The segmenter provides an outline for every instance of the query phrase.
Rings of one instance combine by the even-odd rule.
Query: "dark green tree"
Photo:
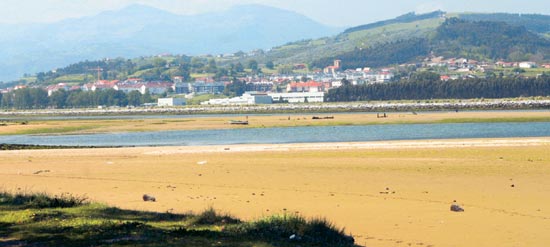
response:
[[[128,105],[133,106],[140,106],[142,103],[142,96],[140,92],[138,91],[132,91],[127,94],[128,101]]]
[[[246,91],[246,83],[242,81],[238,80],[234,78],[234,79],[231,84],[227,85],[224,90],[224,94],[230,96],[242,96]]]
[[[248,63],[248,68],[252,70],[254,72],[258,71],[258,62],[255,60],[250,60]]]
[[[273,70],[275,65],[274,65],[273,61],[268,61],[266,64],[266,68],[271,69],[269,70]]]
[[[245,72],[244,71],[244,67],[239,61],[235,66],[235,71],[239,73]]]
[[[206,68],[206,71],[209,73],[216,73],[218,69],[215,59],[211,58],[213,59],[209,59],[208,64]]]
[[[52,93],[49,97],[49,101],[48,105],[51,107],[59,109],[65,108],[66,103],[68,95],[68,93],[64,90],[61,89]]]

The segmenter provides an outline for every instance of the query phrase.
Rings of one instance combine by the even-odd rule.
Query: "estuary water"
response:
[[[311,143],[328,142],[355,142],[401,140],[450,139],[475,138],[539,137],[550,137],[550,122],[537,122],[535,123],[466,123],[444,124],[399,124],[356,126],[287,127],[283,128],[256,128],[217,130],[196,130],[141,132],[73,135],[22,135],[0,136],[0,143],[15,144],[82,146],[183,146],[210,145],[249,144]]]

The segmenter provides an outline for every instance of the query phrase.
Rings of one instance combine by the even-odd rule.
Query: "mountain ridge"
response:
[[[101,59],[107,57],[137,57],[165,53],[188,54],[192,55],[229,53],[241,50],[266,49],[294,40],[321,37],[337,33],[340,29],[322,25],[305,16],[286,10],[260,5],[251,5],[237,6],[225,11],[195,15],[179,15],[145,5],[131,5],[123,9],[102,12],[96,15],[59,21],[54,23],[36,24],[0,25],[0,32],[4,33],[0,40],[0,46],[4,51],[0,56],[0,67],[4,68],[0,73],[0,80],[15,79],[25,73],[34,73],[85,60]]]

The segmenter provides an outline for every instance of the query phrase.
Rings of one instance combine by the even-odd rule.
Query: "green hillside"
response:
[[[318,59],[311,63],[313,67],[322,68],[331,64],[333,60],[338,59],[342,60],[343,69],[353,69],[367,66],[372,67],[379,67],[410,62],[417,62],[431,54],[447,57],[462,57],[470,59],[489,61],[499,60],[522,61],[535,59],[540,61],[549,60],[550,48],[550,40],[529,31],[524,27],[510,25],[503,22],[475,21],[468,21],[456,18],[449,18],[424,37],[401,39],[394,35],[395,41],[375,45],[365,49],[357,49]],[[365,30],[359,32],[369,32]]]
[[[277,64],[307,63],[314,67],[321,68],[332,63],[331,59],[343,57],[349,57],[349,54],[367,50],[379,54],[388,51],[392,51],[393,46],[400,46],[409,39],[427,39],[438,54],[446,56],[461,56],[474,59],[495,59],[499,58],[515,61],[529,60],[531,56],[547,52],[543,48],[548,45],[546,41],[550,36],[550,16],[540,15],[494,14],[448,13],[438,11],[421,15],[415,15],[411,13],[392,19],[351,28],[336,36],[312,40],[304,40],[283,45],[274,48],[262,55],[253,58],[261,62],[273,61]],[[472,33],[466,45],[461,47],[461,41],[451,42],[452,37],[440,36],[443,31],[439,28],[446,20],[455,18],[467,21],[465,25],[475,30],[461,30]],[[418,52],[405,52],[405,56],[392,59],[388,63],[374,62],[370,60],[357,67],[372,66],[383,66],[416,58],[411,54],[422,55]],[[483,40],[470,41],[473,36],[480,36]],[[458,28],[459,24],[455,23],[452,28]],[[444,44],[437,44],[440,40]],[[394,57],[399,55],[385,55]],[[398,51],[403,53],[403,48]]]
[[[377,27],[381,27],[393,24],[408,23],[430,19],[439,18],[444,16],[446,12],[438,11],[417,15],[416,13],[412,12],[406,14],[393,19],[381,21],[364,25],[353,27],[348,29],[343,32],[345,33],[350,33],[377,28]]]
[[[492,59],[490,60],[502,59],[512,61],[517,61],[530,60],[532,56],[539,56],[539,60],[549,59],[548,55],[550,51],[550,41],[537,34],[531,32],[522,26],[513,26],[503,22],[481,21],[468,21],[456,18],[451,18],[437,28],[437,32],[432,41],[432,49],[436,54],[448,57],[455,56],[463,56],[469,58],[481,60]]]
[[[347,32],[333,37],[329,37],[313,40],[305,40],[286,44],[282,46],[275,47],[264,55],[254,58],[261,62],[274,61],[278,64],[309,63],[323,58],[330,57],[358,49],[372,47],[377,45],[404,39],[426,37],[445,21],[440,18],[432,18],[404,23],[394,23],[369,29],[364,29],[352,32]]]

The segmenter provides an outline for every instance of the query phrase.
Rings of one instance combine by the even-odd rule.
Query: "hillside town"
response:
[[[227,88],[237,80],[245,85],[243,93],[232,98],[218,97],[201,102],[202,105],[245,105],[283,103],[320,103],[324,102],[325,95],[329,90],[341,87],[343,82],[347,81],[352,85],[360,85],[392,82],[395,78],[397,73],[404,70],[427,70],[437,72],[440,76],[440,81],[445,81],[477,77],[481,74],[485,76],[497,70],[512,69],[517,72],[537,68],[550,70],[550,64],[538,64],[534,62],[514,62],[498,61],[494,63],[484,62],[463,58],[447,58],[430,56],[421,63],[413,64],[404,64],[392,67],[372,69],[367,67],[354,69],[342,69],[342,60],[334,60],[333,64],[322,69],[299,73],[262,75],[253,74],[231,79],[226,76],[216,79],[212,76],[195,78],[186,78],[182,76],[175,76],[169,81],[147,81],[140,78],[129,78],[125,80],[102,80],[98,77],[95,82],[82,85],[73,85],[63,82],[43,87],[49,96],[58,91],[63,90],[68,92],[73,91],[93,92],[104,91],[110,89],[128,94],[132,92],[138,92],[142,95],[149,94],[159,99],[156,103],[149,103],[145,106],[169,106],[186,105],[186,100],[201,95],[222,95],[227,92]],[[293,71],[306,71],[307,65],[303,64],[294,64]],[[8,93],[28,86],[19,85],[11,88],[3,89],[1,93]]]

